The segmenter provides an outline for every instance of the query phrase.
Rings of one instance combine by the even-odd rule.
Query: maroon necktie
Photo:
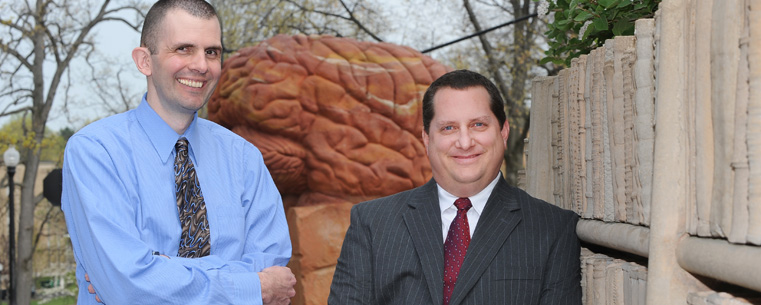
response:
[[[458,208],[456,216],[449,227],[446,241],[444,244],[444,256],[445,260],[444,271],[444,293],[443,304],[448,305],[454,287],[462,264],[464,260],[470,241],[470,230],[467,217],[467,212],[472,206],[469,198],[458,198],[454,204]]]

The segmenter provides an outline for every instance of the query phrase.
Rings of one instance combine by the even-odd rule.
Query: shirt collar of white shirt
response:
[[[470,235],[473,236],[480,217],[490,196],[500,177],[498,174],[491,183],[478,193],[476,195],[469,197],[472,207],[466,214],[468,219]],[[449,228],[453,219],[456,217],[457,209],[454,205],[454,203],[458,197],[456,197],[446,191],[437,184],[438,190],[440,210],[440,215],[442,222],[442,232],[443,240],[446,241]]]
[[[479,215],[481,215],[490,196],[500,177],[500,173],[498,171],[498,175],[482,190],[474,196],[468,197],[470,200],[472,205],[472,209]],[[455,209],[454,202],[459,198],[451,194],[445,190],[439,185],[437,184],[440,209],[441,213],[450,208]]]

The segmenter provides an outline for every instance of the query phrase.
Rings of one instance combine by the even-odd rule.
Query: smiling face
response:
[[[434,179],[446,191],[458,197],[468,197],[476,194],[486,187],[497,175],[503,160],[510,126],[506,121],[502,127],[490,107],[490,96],[483,87],[477,86],[463,89],[442,88],[437,91],[433,98],[434,115],[431,121],[429,131],[423,131],[423,139],[431,165]]]
[[[186,119],[188,124],[192,118],[193,114],[207,102],[218,82],[221,72],[221,29],[217,18],[211,18],[207,19],[196,17],[181,9],[173,9],[167,13],[161,24],[155,49],[157,53],[153,54],[145,47],[137,48],[133,53],[134,58],[137,51],[140,55],[135,60],[141,72],[147,76],[148,82],[148,91],[147,100],[154,110],[165,120]]]

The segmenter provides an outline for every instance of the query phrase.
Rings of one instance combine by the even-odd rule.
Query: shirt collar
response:
[[[482,190],[474,196],[468,197],[470,200],[472,205],[472,209],[475,210],[478,215],[480,215],[484,209],[488,199],[500,178],[501,173],[498,172],[498,175]],[[459,198],[444,190],[441,186],[437,184],[439,198],[440,212],[444,213],[445,209],[454,208],[454,202]]]
[[[152,144],[155,151],[163,162],[169,161],[174,151],[174,146],[179,138],[184,137],[188,139],[189,143],[189,151],[192,156],[193,153],[192,145],[198,143],[198,132],[195,130],[197,125],[196,122],[198,119],[197,113],[194,114],[193,120],[183,135],[179,135],[151,108],[146,99],[147,93],[144,94],[140,104],[136,110],[136,116],[139,123]]]

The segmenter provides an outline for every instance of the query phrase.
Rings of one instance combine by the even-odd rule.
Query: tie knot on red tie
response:
[[[454,203],[458,210],[462,210],[467,211],[472,207],[472,205],[469,199],[470,198],[458,198]]]

